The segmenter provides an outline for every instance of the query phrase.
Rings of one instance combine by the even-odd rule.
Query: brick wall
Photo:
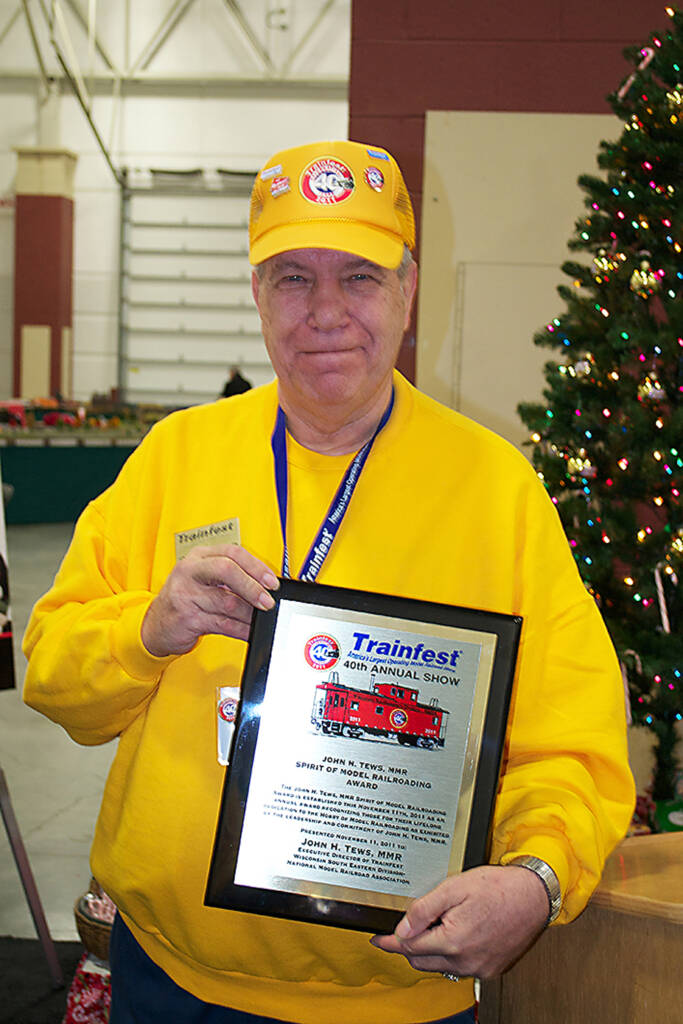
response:
[[[403,170],[414,204],[419,227],[425,111],[430,110],[609,113],[605,98],[632,70],[621,54],[625,46],[644,44],[654,29],[665,29],[669,20],[661,0],[523,0],[505,5],[501,0],[481,0],[471,5],[458,0],[354,0],[352,14],[349,138],[383,145],[395,155]],[[414,344],[406,340],[398,366],[414,380]]]

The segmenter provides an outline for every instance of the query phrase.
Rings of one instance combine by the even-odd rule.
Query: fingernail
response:
[[[275,602],[272,596],[268,592],[263,592],[259,597],[257,604],[258,607],[264,610],[269,610],[274,607]]]
[[[279,582],[276,576],[272,572],[268,572],[263,576],[262,581],[263,585],[270,590],[274,590],[279,588]]]
[[[402,939],[407,938],[411,933],[411,927],[407,917],[402,918],[396,927],[394,933],[397,938]]]

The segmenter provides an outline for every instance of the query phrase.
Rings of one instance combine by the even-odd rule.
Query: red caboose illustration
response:
[[[332,671],[328,680],[316,687],[311,719],[316,728],[325,733],[356,738],[366,736],[395,737],[400,744],[429,748],[444,747],[448,710],[439,707],[436,698],[431,698],[429,704],[419,703],[418,690],[395,682],[376,683],[373,678],[371,691],[351,687],[340,683],[338,672]]]

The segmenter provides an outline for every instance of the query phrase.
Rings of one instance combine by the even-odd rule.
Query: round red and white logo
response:
[[[347,199],[353,194],[355,187],[355,182],[350,168],[342,162],[330,157],[323,157],[309,164],[302,173],[300,181],[300,190],[305,199],[313,203],[325,205],[332,205],[342,202]]]
[[[219,703],[218,708],[218,713],[223,720],[229,723],[231,723],[235,721],[238,706],[237,701],[233,698],[226,698]]]
[[[326,670],[334,666],[339,659],[340,655],[339,645],[335,639],[325,634],[317,634],[309,639],[305,644],[304,653],[305,659],[308,665],[317,670]]]
[[[408,719],[406,712],[400,709],[393,709],[390,714],[390,721],[393,727],[398,730],[404,728],[407,723]]]
[[[385,183],[384,177],[380,169],[374,166],[370,166],[365,169],[364,175],[365,180],[369,187],[378,192],[382,191]]]

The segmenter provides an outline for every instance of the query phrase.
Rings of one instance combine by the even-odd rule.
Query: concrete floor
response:
[[[58,940],[78,939],[72,910],[76,898],[87,888],[90,876],[88,856],[103,787],[115,749],[114,743],[101,747],[80,747],[58,726],[24,705],[20,697],[26,663],[19,646],[34,602],[49,587],[72,535],[72,524],[9,525],[7,532],[17,691],[0,691],[0,765],[5,773],[14,810],[25,845],[52,936]],[[0,825],[0,936],[35,938],[35,930],[4,828]]]

